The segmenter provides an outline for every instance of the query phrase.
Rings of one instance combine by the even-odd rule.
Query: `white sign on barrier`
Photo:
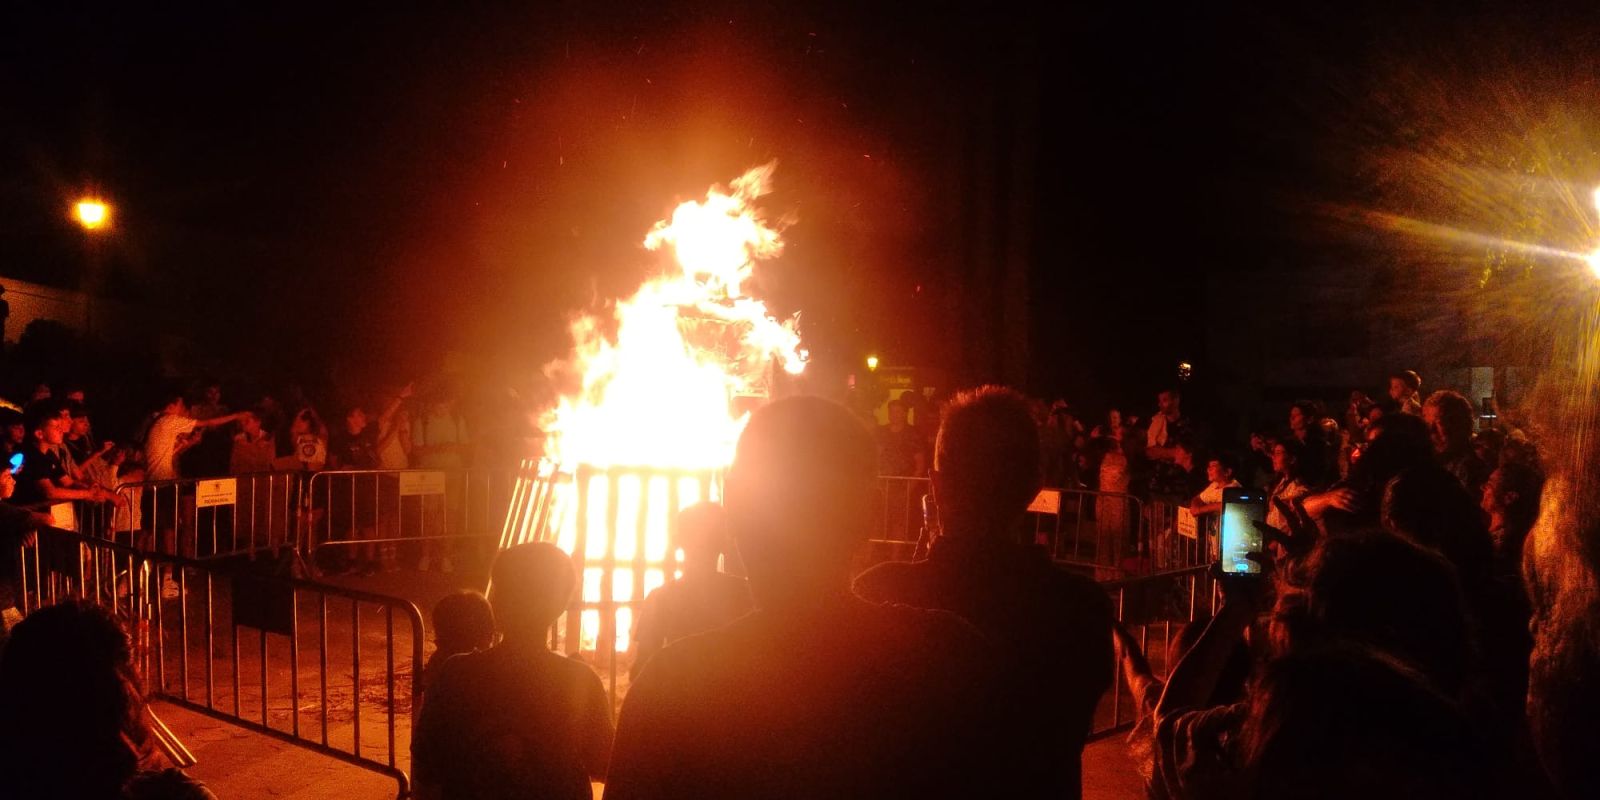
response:
[[[1028,512],[1056,515],[1060,513],[1061,492],[1057,490],[1045,489],[1039,492],[1027,508]]]
[[[445,473],[437,470],[427,472],[402,472],[399,476],[399,492],[401,496],[440,495],[445,494]]]
[[[1179,506],[1177,510],[1175,528],[1178,534],[1186,538],[1195,539],[1198,535],[1198,518],[1185,507]]]
[[[196,508],[203,508],[235,505],[237,500],[237,490],[236,479],[232,478],[196,481]]]

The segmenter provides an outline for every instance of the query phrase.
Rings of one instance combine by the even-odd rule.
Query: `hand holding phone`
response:
[[[1231,488],[1224,490],[1219,542],[1219,567],[1222,573],[1237,575],[1256,575],[1262,572],[1262,565],[1251,559],[1248,555],[1264,553],[1265,538],[1253,523],[1266,520],[1267,499],[1264,491],[1249,489]]]

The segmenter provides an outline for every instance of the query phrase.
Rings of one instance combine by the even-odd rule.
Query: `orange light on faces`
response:
[[[100,230],[108,226],[111,218],[111,207],[103,201],[96,198],[86,198],[80,200],[73,206],[72,215],[81,227],[89,231],[95,231]]]

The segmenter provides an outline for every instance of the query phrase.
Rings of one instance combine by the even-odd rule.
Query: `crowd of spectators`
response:
[[[1260,431],[1234,450],[1186,411],[1181,390],[1163,391],[1148,422],[1112,409],[1093,427],[1000,386],[961,392],[947,401],[928,450],[905,443],[933,426],[893,411],[877,437],[843,406],[807,396],[776,401],[755,412],[740,440],[719,507],[692,507],[680,522],[694,567],[647,599],[636,673],[615,720],[603,686],[590,667],[548,651],[548,634],[578,585],[572,558],[550,544],[521,545],[498,555],[488,596],[455,594],[434,610],[437,659],[429,664],[412,748],[418,797],[589,797],[593,779],[613,798],[746,797],[1081,796],[1081,751],[1119,665],[1142,715],[1132,748],[1152,798],[1417,798],[1589,796],[1595,739],[1581,713],[1595,707],[1580,671],[1593,659],[1588,639],[1548,640],[1594,624],[1551,609],[1594,610],[1592,565],[1581,545],[1558,557],[1533,526],[1591,520],[1596,480],[1585,469],[1560,479],[1568,494],[1546,492],[1545,461],[1530,435],[1504,418],[1478,419],[1464,396],[1445,390],[1422,397],[1416,373],[1399,373],[1385,402],[1354,393],[1339,417],[1308,401],[1291,404],[1281,431]],[[1256,576],[1215,575],[1223,599],[1215,615],[1189,624],[1166,654],[1171,671],[1158,680],[1138,640],[1119,624],[1106,592],[1019,533],[1031,499],[1047,483],[1171,498],[1196,517],[1218,513],[1223,491],[1244,484],[1267,490],[1272,515],[1258,526],[1270,544]],[[894,467],[927,468],[938,534],[923,560],[885,563],[854,575],[854,557],[870,534],[880,472],[891,455]],[[75,416],[30,411],[24,453],[52,453],[33,488],[49,497],[103,498],[79,473],[98,450],[91,440],[66,447]],[[94,661],[113,677],[127,669],[120,639],[88,609],[71,607],[18,624],[17,636],[58,623],[57,649],[73,638],[97,641]],[[384,405],[369,444],[330,443],[314,414],[296,410],[288,426],[290,457],[299,464],[378,451],[398,412]],[[181,793],[203,791],[130,756],[95,781],[122,786],[165,780]],[[443,462],[461,457],[459,425],[428,408],[434,432],[410,439]],[[140,737],[138,695],[125,687],[105,694],[124,736]],[[195,410],[176,400],[153,425],[193,436]],[[0,728],[20,731],[38,710],[0,696]],[[0,651],[0,688],[35,657],[31,646]],[[69,729],[34,743],[45,766],[77,733]],[[716,564],[735,544],[746,577],[723,576]],[[344,414],[344,436],[367,435],[364,409]],[[236,441],[261,441],[261,419],[244,416]]]
[[[171,391],[151,402],[149,413],[115,431],[99,427],[95,399],[80,388],[35,385],[22,403],[0,408],[0,455],[17,481],[11,505],[54,515],[58,527],[82,530],[78,517],[88,512],[99,531],[178,555],[195,556],[193,539],[175,536],[179,488],[146,485],[177,480],[274,473],[304,476],[322,470],[513,468],[533,441],[525,412],[462,401],[450,380],[437,380],[426,393],[417,393],[410,384],[371,391],[366,399],[322,406],[336,411],[327,425],[321,410],[296,386],[280,394],[262,394],[238,410],[229,403],[219,382],[203,380],[185,392]],[[357,479],[329,483],[335,495],[321,498],[323,506],[341,497],[357,507],[352,514],[326,516],[339,537],[375,538],[371,491]],[[262,511],[274,503],[280,519],[289,513],[322,520],[324,511],[307,492],[297,491],[251,504],[249,494],[267,489],[268,483],[240,482],[241,508]],[[397,569],[397,553],[392,545],[355,547],[331,567],[369,572]],[[433,544],[418,558],[446,572],[452,567],[449,551]],[[279,491],[295,482],[271,483]],[[444,513],[428,508],[436,519]]]

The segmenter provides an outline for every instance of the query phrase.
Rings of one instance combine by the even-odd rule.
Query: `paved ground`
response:
[[[397,783],[390,778],[170,704],[157,703],[152,706],[200,760],[188,773],[203,781],[222,800],[243,800],[253,798],[283,798],[287,800],[384,800],[395,797]],[[1119,736],[1092,743],[1085,754],[1084,800],[1139,800],[1143,791]]]
[[[249,798],[286,798],[292,800],[350,800],[395,798],[398,785],[394,779],[313,752],[179,707],[157,702],[152,707],[195,755],[199,762],[187,772],[204,783],[222,800],[241,800]]]
[[[167,702],[153,706],[200,760],[190,773],[208,784],[222,800],[238,798],[348,799],[395,797],[397,782],[392,778]],[[365,577],[330,577],[329,582],[351,588],[409,598],[426,613],[436,599],[458,588],[480,588],[484,580],[481,567],[450,574],[405,572]],[[348,616],[341,605],[328,614],[330,742],[348,750],[356,673],[350,665]],[[361,680],[363,753],[372,758],[385,759],[382,657],[372,646],[381,644],[383,628],[374,608],[363,610]],[[1134,800],[1143,796],[1142,787],[1119,734],[1093,742],[1085,754],[1084,797],[1090,800]],[[309,736],[315,729],[320,623],[309,617],[312,606],[302,600],[301,722]],[[220,588],[216,612],[217,641],[213,646],[216,704],[220,710],[232,710],[232,645],[226,622],[232,610]],[[283,640],[275,640],[267,671],[272,685],[267,712],[272,727],[288,731],[294,706],[288,695],[288,653]],[[240,634],[241,706],[245,716],[256,720],[262,701],[254,633]],[[205,683],[201,674],[206,647],[197,627],[191,626],[191,700],[204,703]],[[398,729],[394,748],[402,769],[409,769],[409,715]],[[1157,659],[1165,649],[1155,644],[1165,637],[1155,627],[1149,649]],[[183,685],[169,657],[168,688]],[[1100,721],[1107,723],[1113,710],[1109,694]],[[396,665],[402,675],[409,675],[409,659],[401,658]],[[197,593],[189,617],[203,606]],[[168,628],[186,615],[170,614]],[[409,694],[396,698],[403,708],[408,707]],[[408,643],[402,640],[396,650],[403,654]],[[183,651],[171,637],[173,651]],[[1122,705],[1119,717],[1131,710]]]

